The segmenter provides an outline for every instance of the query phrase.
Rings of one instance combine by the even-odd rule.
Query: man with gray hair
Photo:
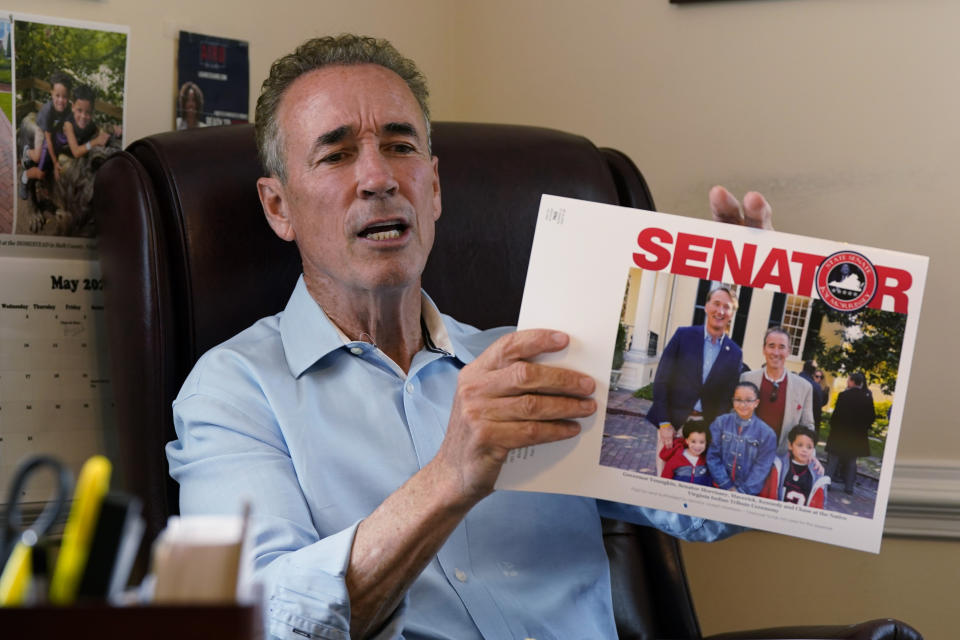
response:
[[[786,362],[791,353],[791,336],[783,327],[775,326],[767,329],[763,338],[764,365],[760,369],[744,372],[740,379],[752,383],[758,387],[760,403],[756,410],[757,416],[771,427],[778,436],[778,454],[786,453],[788,446],[788,432],[794,426],[800,424],[813,428],[813,392],[809,384],[797,375],[786,368]],[[815,460],[820,472],[823,466]]]
[[[530,362],[534,356],[567,347],[568,335],[548,330],[476,330],[441,314],[419,287],[441,206],[438,161],[430,152],[426,86],[415,66],[385,41],[349,35],[312,40],[274,63],[257,106],[257,140],[267,175],[256,183],[268,222],[279,237],[297,243],[304,270],[284,312],[259,322],[201,357],[173,405],[178,439],[167,446],[172,476],[180,483],[182,513],[235,513],[244,499],[253,502],[252,538],[257,573],[269,599],[266,624],[270,637],[383,637],[432,638],[615,637],[608,568],[601,536],[601,514],[651,525],[690,540],[712,540],[731,534],[737,528],[679,515],[571,496],[492,490],[510,449],[569,438],[580,431],[575,419],[594,413],[594,380],[577,372]],[[744,208],[748,224],[769,227],[770,208],[759,194],[748,195]],[[719,187],[712,194],[719,218],[743,218],[738,201]]]

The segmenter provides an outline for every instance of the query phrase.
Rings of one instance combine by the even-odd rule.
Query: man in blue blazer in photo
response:
[[[705,306],[705,324],[678,328],[662,353],[653,384],[653,404],[647,416],[648,420],[660,429],[657,450],[657,466],[659,475],[663,462],[658,455],[664,446],[669,446],[688,418],[702,419],[709,424],[713,419],[729,410],[734,389],[740,377],[742,362],[742,352],[739,346],[726,335],[726,331],[736,311],[737,301],[730,290],[720,286],[709,293]]]

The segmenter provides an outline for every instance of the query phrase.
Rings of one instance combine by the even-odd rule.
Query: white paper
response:
[[[582,371],[597,380],[596,398],[599,408],[595,415],[582,421],[582,434],[571,440],[514,450],[502,470],[496,488],[575,494],[658,508],[875,552],[879,551],[928,261],[924,257],[830,241],[545,195],[542,199],[519,321],[519,329],[545,327],[565,331],[571,336],[570,347],[541,361]],[[600,464],[616,333],[625,305],[636,304],[634,330],[647,321],[659,340],[657,353],[661,352],[677,326],[693,325],[693,300],[689,292],[699,278],[747,287],[767,283],[752,290],[753,302],[745,319],[744,360],[752,369],[762,365],[762,332],[769,322],[770,302],[776,292],[795,294],[800,302],[823,298],[816,287],[817,268],[826,256],[848,251],[862,254],[876,269],[875,293],[868,306],[907,316],[888,427],[871,513],[852,515],[830,507],[829,499],[842,500],[843,491],[830,491],[826,509],[816,509],[661,478],[650,472],[631,471]],[[652,372],[657,357],[645,357],[647,334],[634,337],[633,359]],[[720,244],[733,248],[732,266],[710,274]],[[751,251],[747,245],[756,246],[752,268],[744,267],[739,278],[732,273]],[[656,431],[653,425],[638,416],[635,429]],[[790,359],[786,368],[799,372],[800,359]],[[686,246],[686,258],[677,255],[678,245]],[[834,398],[844,381],[837,376]],[[645,232],[644,248],[640,246],[640,232]]]

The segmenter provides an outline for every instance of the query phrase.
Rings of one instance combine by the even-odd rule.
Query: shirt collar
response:
[[[778,384],[785,380],[788,372],[784,368],[783,374],[776,380],[772,379],[768,374],[765,365],[762,367],[763,373],[763,377],[770,381],[772,383]]]
[[[726,336],[726,333],[722,333],[718,341],[714,344],[711,334],[708,332],[706,324],[703,325],[704,331],[704,341],[709,343],[714,346],[721,344]]]
[[[358,344],[349,339],[328,317],[320,306],[308,292],[304,279],[301,275],[279,321],[282,344],[287,362],[292,375],[298,377],[315,363],[335,350]],[[421,316],[435,349],[457,358],[466,364],[474,359],[473,351],[453,337],[447,323],[454,323],[451,319],[441,314],[434,303],[424,291],[422,295]]]
[[[442,315],[430,297],[425,292],[421,291],[421,317],[427,332],[429,338],[435,348],[454,355],[457,351],[451,340]]]

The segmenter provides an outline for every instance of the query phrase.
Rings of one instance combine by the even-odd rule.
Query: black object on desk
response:
[[[28,458],[20,464],[10,484],[7,499],[7,508],[4,527],[0,533],[0,572],[6,564],[15,545],[25,534],[33,540],[32,546],[44,538],[63,511],[71,491],[72,480],[70,472],[61,462],[50,456],[39,455]],[[53,473],[56,479],[56,485],[51,499],[47,501],[42,511],[29,526],[24,527],[21,498],[25,487],[33,475],[46,469]]]
[[[44,606],[40,607],[0,608],[0,628],[5,639],[70,638],[74,640],[109,640],[113,639],[160,640],[209,640],[213,638],[228,638],[232,640],[258,640],[263,637],[258,608],[250,606],[151,606],[118,607],[91,604],[69,607]]]
[[[102,503],[85,568],[78,589],[77,595],[79,599],[104,599],[117,596],[125,587],[143,531],[142,504],[138,498],[119,492],[109,492]],[[129,542],[134,543],[131,550]]]

